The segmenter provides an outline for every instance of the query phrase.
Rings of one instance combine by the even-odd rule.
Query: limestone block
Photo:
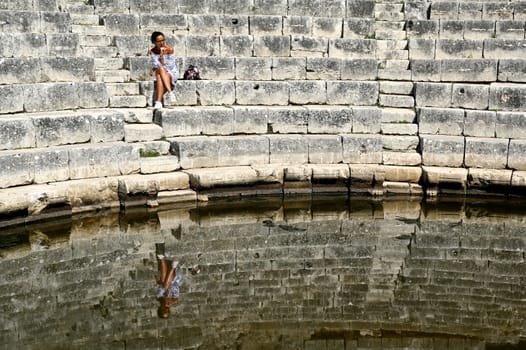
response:
[[[512,60],[504,59],[500,59],[498,67],[498,81],[521,82],[526,82],[526,59],[510,59]]]
[[[192,169],[184,171],[189,175],[191,188],[196,189],[207,189],[219,187],[246,186],[253,186],[258,182],[259,178],[256,171],[250,167],[244,166],[240,166],[236,167],[227,167],[203,169]]]
[[[139,35],[139,26],[140,20],[139,16],[134,14],[120,13],[115,13],[103,16],[104,25],[106,29],[106,33],[110,35]]]
[[[507,167],[513,169],[518,170],[522,170],[522,171],[526,170],[526,140],[515,140],[511,139],[509,145],[508,156],[508,160]]]
[[[207,35],[214,36],[220,34],[220,19],[218,15],[212,14],[197,14],[199,15],[192,14],[187,15],[188,29],[189,33],[192,34]]]
[[[310,182],[312,178],[312,167],[307,165],[303,166],[297,165],[299,166],[290,165],[292,166],[286,166],[283,171],[284,180],[288,182]]]
[[[149,71],[151,67],[151,62],[149,57],[126,57],[125,61],[125,66],[130,72],[130,80],[134,81],[139,80],[148,80],[152,78],[149,75]]]
[[[360,106],[367,105],[376,105],[378,98],[378,83],[371,81],[327,81],[327,101],[329,104],[352,105],[356,105]]]
[[[416,115],[415,111],[406,109],[396,108],[381,108],[381,123],[399,123],[406,124],[415,122],[416,118],[415,119]]]
[[[483,138],[466,137],[465,152],[465,166],[475,168],[502,169],[506,168],[508,157],[508,147],[509,139]]]
[[[80,49],[79,39],[79,35],[75,33],[61,33],[57,34],[46,34],[46,41],[49,55],[54,56],[63,57],[74,56],[78,56]]]
[[[408,42],[409,58],[413,60],[433,60],[435,57],[435,51],[436,41],[435,39],[421,38],[411,38]]]
[[[414,96],[400,95],[383,94],[379,93],[379,105],[383,107],[391,107],[410,108],[414,107]]]
[[[307,79],[318,80],[340,80],[340,68],[341,60],[336,58],[319,58],[315,57],[313,58],[307,58],[307,64],[306,68],[307,74]]]
[[[348,2],[345,15],[348,19],[350,17],[365,18],[375,18],[375,1],[371,0],[361,0],[357,1]]]
[[[105,207],[119,207],[118,181],[117,178],[98,178],[96,179],[85,179],[73,181],[68,181],[67,194],[68,192],[68,200],[72,207],[74,212],[89,210],[91,206],[96,208]]]
[[[231,80],[235,79],[235,61],[234,57],[195,57],[191,58],[186,58],[184,67],[191,64],[198,66],[200,70],[200,75],[203,80]]]
[[[153,154],[168,155],[169,153],[170,147],[170,143],[166,141],[144,141],[146,142],[142,142],[138,145],[140,154],[143,153],[149,154]]]
[[[231,14],[233,15],[220,16],[219,20],[220,22],[220,31],[221,35],[249,35],[249,17],[245,15],[237,14]]]
[[[488,20],[468,20],[463,22],[465,26],[464,31],[464,39],[471,40],[479,40],[484,39],[493,38],[495,34],[495,22]]]
[[[505,2],[489,2],[483,4],[483,19],[500,20],[506,19],[512,21],[513,17],[514,4]]]
[[[197,57],[202,56],[206,57],[209,56],[219,56],[220,50],[220,44],[218,36],[206,35],[188,35],[186,39],[186,52],[189,57],[195,56]]]
[[[70,178],[69,167],[69,150],[62,148],[50,148],[42,150],[38,150],[38,153],[35,152],[32,165],[34,168],[34,183],[44,183],[67,180]]]
[[[99,82],[80,82],[76,84],[77,91],[79,98],[79,107],[84,108],[103,108],[108,106],[109,102],[109,97],[107,92],[105,83]]]
[[[382,121],[381,128],[381,133],[384,135],[418,135],[418,124],[406,123],[383,123]],[[383,113],[382,118],[383,120]]]
[[[376,80],[377,76],[378,68],[376,59],[342,59],[341,63],[341,67],[340,76],[342,80]]]
[[[118,55],[122,57],[134,56],[138,56],[143,55],[147,52],[151,44],[146,36],[142,35],[115,35],[113,39],[113,43],[117,48]]]
[[[84,81],[95,80],[94,66],[94,62],[93,58],[81,57],[46,57],[40,59],[40,65],[42,72],[42,81]]]
[[[302,105],[307,104],[323,104],[327,103],[327,91],[326,82],[322,80],[318,80],[314,81],[289,81],[290,97],[290,103]]]
[[[426,135],[421,137],[422,161],[425,166],[440,166],[459,167],[463,165],[464,157],[464,137],[460,136],[427,135]]]
[[[268,115],[268,111],[267,107],[261,106],[248,107],[244,106],[232,106],[233,112],[233,134],[263,134],[267,133],[268,129],[267,122]]]
[[[500,39],[514,39],[519,40],[525,38],[525,25],[524,21],[512,20],[507,20],[503,21],[496,21],[496,37]]]
[[[169,14],[137,12],[131,12],[139,14],[139,23],[141,31],[144,33],[143,29],[148,29],[147,33],[151,33],[155,30],[159,30],[165,33],[182,33],[188,31],[188,23],[187,16],[180,14]]]
[[[381,135],[367,134],[342,134],[343,148],[343,161],[346,163],[375,164],[380,164],[382,161],[382,151],[383,147]]]
[[[294,35],[291,39],[291,56],[296,57],[326,57],[328,53],[328,38],[317,38],[310,36],[302,36]]]
[[[382,116],[381,109],[374,107],[353,107],[352,110],[353,126],[352,133],[379,133],[381,129],[381,120]]]
[[[253,37],[248,35],[223,35],[220,39],[220,52],[221,56],[225,56],[229,57],[231,56],[244,57],[248,57],[252,56],[253,52],[254,45],[253,41]]]
[[[273,57],[278,56],[285,57],[289,57],[291,52],[291,40],[290,36],[277,36],[265,35],[263,36],[258,36],[254,38],[254,56],[259,57]]]
[[[514,4],[514,20],[517,21],[521,21],[526,20],[526,3],[521,1]]]
[[[497,112],[496,115],[495,133],[496,137],[500,138],[521,139],[526,139],[526,114],[525,110],[520,112]]]
[[[475,109],[483,110],[487,109],[489,102],[489,85],[469,84],[453,84],[452,91],[452,106],[457,107]]]
[[[434,39],[438,37],[439,25],[439,20],[434,20],[418,19],[416,20],[409,20],[406,26],[407,34],[408,38],[413,39]],[[428,56],[424,58],[429,58]]]
[[[425,183],[429,185],[444,185],[451,184],[458,185],[463,188],[465,188],[467,183],[468,170],[463,168],[441,167],[435,167],[424,166],[422,169],[422,175]]]
[[[40,31],[46,33],[71,33],[71,21],[72,19],[70,13],[60,12],[56,12],[56,8],[48,11],[44,10],[41,12],[41,16]]]
[[[343,29],[343,38],[354,39],[361,39],[370,38],[374,37],[375,33],[375,20],[372,18],[364,18],[356,17],[354,18],[348,18],[344,20]]]
[[[512,175],[513,171],[511,170],[488,169],[484,169],[470,168],[468,174],[468,187],[472,188],[483,189],[489,189],[493,186],[503,187],[507,187],[511,185]]]
[[[31,148],[35,147],[35,128],[31,119],[22,117],[18,118],[14,117],[0,118],[0,149],[5,150],[3,149],[9,150],[25,148]]]
[[[288,107],[271,107],[267,109],[268,130],[272,133],[281,133],[285,134],[290,133],[307,133],[308,121],[309,116],[308,114],[308,110],[303,107],[297,106],[290,106]]]
[[[463,132],[464,126],[464,110],[460,109],[447,108],[443,109],[439,108],[421,108],[418,112],[418,116],[419,132],[422,134],[431,134],[454,135],[460,136]]]
[[[318,17],[313,17],[312,35],[316,37],[335,38],[341,38],[343,34],[342,31],[343,26],[342,25],[342,18]]]
[[[272,80],[302,80],[306,79],[306,58],[272,58],[272,62],[271,66],[272,72]]]
[[[497,60],[481,59],[449,59],[441,61],[441,81],[454,81],[477,82],[492,82],[496,81],[497,73]]]
[[[0,99],[0,110],[4,113],[9,113],[22,112],[24,109],[24,93],[25,85],[0,85],[0,96],[2,96],[2,99]]]
[[[416,166],[421,165],[422,161],[420,154],[415,152],[404,152],[396,151],[392,152],[388,151],[384,151],[382,155],[382,163],[386,165],[407,166]]]
[[[464,39],[464,32],[465,22],[461,20],[440,20],[440,39]]]
[[[167,156],[163,156],[140,158],[140,169],[141,174],[147,174],[166,173],[175,171],[181,168],[177,157],[169,155],[165,155]],[[149,136],[143,136],[146,137],[156,137],[153,135]],[[146,125],[140,125],[143,127]]]
[[[257,175],[259,183],[268,184],[276,183],[277,184],[282,184],[284,179],[284,170],[282,166],[273,164],[260,164],[256,165],[252,165],[251,168],[254,169]]]
[[[26,84],[42,82],[42,78],[40,62],[37,58],[22,57],[20,58],[10,58],[0,59],[0,84],[19,84],[23,83]]]
[[[353,110],[349,107],[330,106],[326,107],[307,106],[308,116],[308,134],[324,134],[352,133],[353,115]]]
[[[382,140],[383,150],[392,151],[416,151],[419,144],[419,136],[406,136],[382,135],[381,138]]]
[[[367,190],[375,183],[383,183],[384,177],[383,166],[375,164],[349,164],[350,172],[350,192],[362,192],[363,187]]]
[[[139,1],[119,0],[115,1],[101,0],[93,0],[93,4],[95,9],[95,13],[98,14],[123,13],[127,13],[130,9],[130,8],[136,11],[140,11],[143,7],[140,7],[141,2]],[[143,6],[147,6],[146,8],[150,9],[151,3],[143,3]]]
[[[56,112],[52,113],[47,113],[37,114],[31,117],[34,124],[36,144],[37,147],[47,147],[57,145],[61,145],[79,143],[85,143],[90,141],[90,116],[87,114],[80,114],[63,112],[58,114]]]
[[[465,112],[464,129],[463,133],[465,136],[482,137],[495,137],[496,125],[496,112],[492,111],[486,111],[466,110]]]
[[[340,135],[308,135],[306,137],[308,144],[308,163],[315,164],[334,164],[341,163],[343,160],[342,141]]]
[[[300,135],[268,135],[270,155],[269,160],[270,164],[304,164],[308,163],[308,144],[307,139]]]
[[[289,84],[285,82],[263,81],[244,81],[236,83],[236,103],[240,105],[287,105],[289,101]]]
[[[287,13],[287,0],[253,0],[253,7],[250,9],[251,13],[260,14],[266,14],[279,15]]]
[[[478,2],[459,2],[459,8],[458,19],[461,20],[481,20],[482,18],[482,3]]]
[[[415,101],[417,106],[422,107],[448,107],[451,105],[452,91],[452,84],[444,83],[438,83],[416,82],[415,85]]]
[[[485,39],[484,42],[484,58],[495,59],[503,58],[510,59],[523,59],[526,54],[526,39],[522,40],[500,39]]]
[[[431,5],[430,19],[441,19],[452,20],[457,19],[458,13],[458,2],[448,1],[442,2],[433,2]]]
[[[35,170],[34,165],[35,151],[31,150],[21,150],[19,151],[8,151],[0,152],[0,162],[2,165],[0,168],[0,188],[5,188],[13,186],[24,185],[32,183],[34,180],[34,172]]]
[[[427,16],[430,4],[421,1],[415,0],[409,0],[404,3],[405,5],[404,9],[406,20],[420,20],[427,19]]]
[[[313,18],[305,16],[285,16],[283,19],[283,35],[290,35],[294,36],[299,35],[310,35],[312,32]]]
[[[133,142],[160,140],[163,136],[163,130],[160,126],[151,124],[128,124],[124,126],[124,140],[127,142]]]
[[[425,59],[416,59],[411,61],[411,65],[412,81],[430,81],[437,82],[441,80],[441,60]]]
[[[246,58],[236,58],[235,62],[236,76],[236,80],[272,80],[272,58],[264,58],[248,57]]]
[[[249,34],[254,36],[259,35],[282,35],[283,31],[282,16],[273,16],[255,15],[249,17]]]
[[[384,173],[385,181],[404,182],[419,183],[422,173],[422,169],[420,167],[400,166],[383,166],[382,169]]]
[[[342,58],[375,58],[376,50],[376,40],[368,39],[329,39],[329,57]]]
[[[2,30],[4,33],[8,33],[39,32],[41,24],[40,17],[40,13],[35,11],[0,11],[0,23],[2,23]]]
[[[125,95],[127,96],[112,96],[110,97],[109,106],[112,107],[122,108],[127,107],[145,107],[147,103],[146,104],[146,100],[145,96],[131,96]],[[165,106],[168,104],[165,100]],[[166,101],[166,96],[165,99]]]
[[[483,48],[483,41],[481,40],[442,39],[436,41],[436,52],[435,57],[438,59],[467,58],[482,58]],[[487,55],[483,57],[488,58]]]
[[[194,136],[192,137],[182,137],[169,139],[171,146],[171,152],[179,158],[183,169],[208,167],[250,165],[255,164],[269,164],[269,145],[268,138],[261,136],[234,136],[216,137]]]
[[[385,81],[381,81],[379,87],[379,89],[380,93],[391,94],[408,95],[412,94],[413,88],[413,83],[411,82],[401,82]]]
[[[230,105],[234,104],[235,100],[235,85],[233,81],[215,81],[199,80],[196,84],[200,104],[204,106],[211,105]]]
[[[176,105],[181,106],[193,105],[197,105],[197,89],[196,85],[197,81],[187,80],[179,80],[173,90],[176,97]],[[141,84],[142,95],[146,95],[150,106],[153,106],[153,102],[152,102],[155,97],[155,93],[153,83],[152,81],[151,84]]]
[[[513,84],[495,83],[490,85],[490,97],[489,110],[521,111],[526,105],[526,86],[519,84]]]
[[[158,111],[154,116],[154,122],[163,127],[165,137],[180,136],[199,135],[203,134],[207,135],[228,135],[233,133],[233,112],[231,109],[222,107],[205,107],[201,108],[187,107],[177,107]]]
[[[24,109],[29,112],[50,111],[61,110],[79,107],[79,97],[75,83],[47,83],[45,84],[39,84],[24,86],[23,94],[24,102]]]

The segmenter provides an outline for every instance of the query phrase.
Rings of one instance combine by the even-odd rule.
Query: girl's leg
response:
[[[171,92],[172,88],[171,87],[172,78],[170,73],[168,73],[164,67],[161,67],[159,70],[159,74],[160,74],[163,85],[164,88],[169,92]]]
[[[156,77],[156,87],[157,95],[156,97],[158,102],[162,102],[164,93],[164,85],[162,79],[162,77],[160,73],[158,73]]]

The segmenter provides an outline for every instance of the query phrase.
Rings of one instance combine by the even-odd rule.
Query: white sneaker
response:
[[[168,93],[168,97],[170,102],[172,103],[176,102],[176,98],[174,92],[172,91]]]
[[[163,107],[162,102],[158,101],[156,101],[154,105],[154,109],[162,109]]]

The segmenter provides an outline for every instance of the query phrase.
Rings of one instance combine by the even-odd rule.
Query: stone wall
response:
[[[458,193],[525,194],[526,183],[526,68],[525,1],[360,1],[282,0],[196,1],[174,0],[145,2],[136,0],[42,1],[11,0],[0,5],[0,213],[41,212],[48,198],[77,210],[132,201],[140,193],[151,206],[163,201],[194,200],[203,192],[226,187],[245,194],[271,193],[304,193],[346,191],[378,195],[396,193],[433,196],[451,191]],[[149,34],[161,29],[178,54],[181,74],[190,63],[200,67],[203,81],[179,81],[176,86],[177,101],[156,112],[152,108],[154,83],[148,75]],[[152,185],[146,189],[122,187],[128,175],[135,179]],[[77,190],[82,179],[101,188],[100,199],[89,189]],[[175,173],[186,185],[161,185]]]

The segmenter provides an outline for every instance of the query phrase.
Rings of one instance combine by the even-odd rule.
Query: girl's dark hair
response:
[[[151,36],[151,42],[154,43],[155,43],[157,37],[161,35],[164,37],[165,37],[163,33],[158,31],[154,31]]]

